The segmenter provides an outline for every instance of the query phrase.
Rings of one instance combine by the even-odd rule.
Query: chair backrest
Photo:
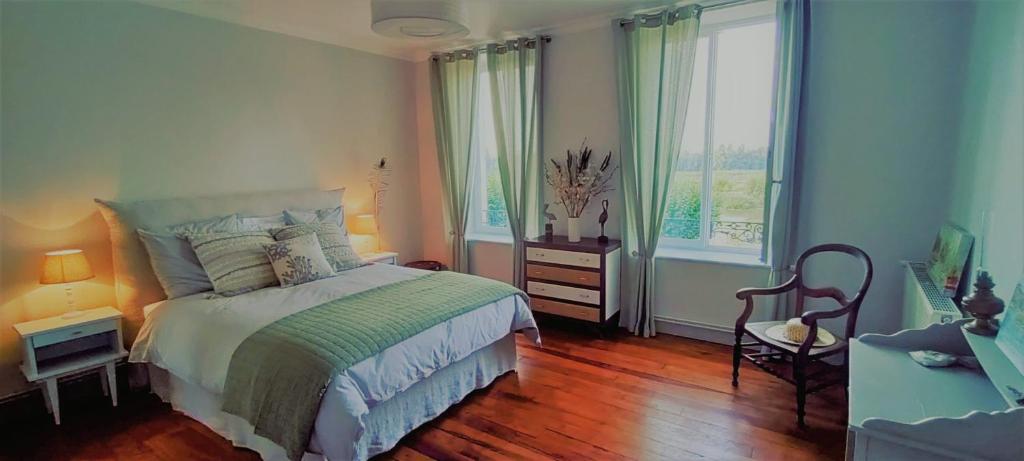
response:
[[[835,243],[829,243],[815,246],[808,249],[798,258],[796,265],[796,287],[797,296],[795,310],[797,316],[801,316],[804,312],[804,306],[805,298],[831,298],[837,302],[847,315],[847,321],[845,334],[847,338],[854,336],[859,309],[869,287],[873,276],[873,266],[870,258],[865,252],[858,248],[850,245]],[[848,298],[842,290],[836,287],[815,288],[806,286],[804,282],[804,266],[810,256],[822,253],[840,253],[854,257],[861,263],[864,270],[862,281],[857,291],[852,298]]]

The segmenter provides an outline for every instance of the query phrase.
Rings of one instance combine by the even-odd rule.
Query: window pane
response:
[[[763,222],[766,160],[769,139],[774,49],[774,22],[725,29],[718,34],[715,82],[711,203],[713,207],[711,244],[735,247],[760,248],[763,235]]]
[[[698,43],[695,59],[694,71],[683,134],[682,149],[668,197],[665,217],[661,234],[666,237],[693,240],[700,239],[702,206],[701,193],[703,181],[707,95],[708,38],[701,38]]]
[[[473,165],[476,169],[474,195],[470,202],[475,204],[472,218],[478,225],[476,230],[486,232],[506,232],[509,225],[501,186],[497,155],[496,139],[490,92],[490,80],[486,72],[479,75],[477,90],[477,124],[476,128],[478,135],[474,152],[477,156]]]
[[[509,223],[502,190],[501,187],[500,174],[496,155],[490,155],[485,158],[486,190],[486,201],[485,212],[483,218],[483,224],[493,227],[508,227]]]

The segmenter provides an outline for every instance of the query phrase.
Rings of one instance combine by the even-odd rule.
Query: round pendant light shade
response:
[[[447,39],[465,37],[469,32],[465,18],[465,13],[462,2],[458,0],[372,0],[372,29],[379,34],[390,37],[410,39]]]

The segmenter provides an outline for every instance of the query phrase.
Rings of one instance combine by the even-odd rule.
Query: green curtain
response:
[[[471,161],[471,147],[473,142],[478,72],[478,60],[475,52],[468,50],[431,57],[430,74],[435,134],[442,187],[444,220],[451,252],[452,269],[459,272],[468,272],[469,268],[466,235],[469,207],[469,173]]]
[[[777,60],[773,106],[773,121],[767,165],[767,176],[770,186],[766,191],[765,221],[765,244],[763,248],[763,258],[771,268],[769,286],[776,286],[784,282],[791,275],[787,269],[796,257],[793,253],[793,233],[797,204],[793,178],[797,177],[797,131],[798,127],[804,52],[808,25],[810,4],[809,0],[780,0],[777,4],[776,56]],[[769,302],[777,303],[772,307],[775,318],[784,319],[793,316],[786,297],[779,297]]]
[[[525,289],[525,251],[524,238],[538,236],[540,232],[542,192],[540,154],[540,100],[543,38],[532,40],[522,38],[502,44],[492,44],[488,46],[486,59],[490,83],[496,144],[501,184],[514,245],[514,278],[516,286]]]
[[[681,148],[683,128],[693,71],[701,10],[699,6],[693,5],[652,15],[641,15],[615,25],[618,68],[618,81],[622,191],[624,195],[624,214],[622,226],[623,258],[625,275],[622,280],[622,324],[639,336],[654,336],[655,326],[652,313],[655,275],[654,254],[661,232],[669,188]]]

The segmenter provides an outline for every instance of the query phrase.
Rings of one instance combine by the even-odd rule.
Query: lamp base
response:
[[[965,330],[971,333],[982,336],[995,336],[998,334],[999,324],[997,319],[991,319],[975,318],[973,321],[963,326]]]
[[[78,317],[82,315],[83,313],[84,312],[79,310],[76,309],[69,311],[61,315],[61,318],[65,319],[69,319]]]

